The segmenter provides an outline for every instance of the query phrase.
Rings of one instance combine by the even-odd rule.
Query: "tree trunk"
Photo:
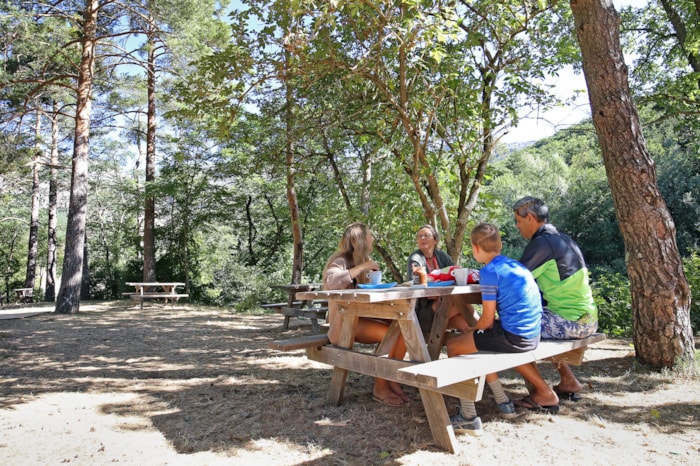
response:
[[[79,311],[83,263],[83,254],[87,213],[88,165],[91,110],[91,89],[94,64],[94,56],[96,40],[96,29],[99,4],[98,0],[90,0],[85,4],[83,36],[81,40],[82,52],[78,78],[77,100],[71,182],[71,189],[66,231],[66,241],[60,289],[55,308],[55,313],[75,313]]]
[[[90,275],[89,271],[88,250],[88,241],[87,232],[85,229],[85,234],[83,250],[83,262],[82,271],[81,288],[80,292],[81,300],[90,300]]]
[[[285,162],[287,177],[287,199],[290,212],[292,232],[293,236],[293,258],[291,282],[293,284],[301,282],[303,267],[303,232],[301,227],[297,195],[295,189],[295,176],[296,170],[294,156],[294,99],[292,88],[288,80],[289,76],[285,74],[285,89],[286,93],[285,98],[286,102],[285,121],[286,140],[285,141]],[[285,51],[285,56],[287,65],[291,57],[289,51]]]
[[[52,302],[55,300],[56,292],[55,288],[56,284],[57,256],[57,240],[56,236],[57,220],[57,195],[58,185],[57,178],[58,152],[58,105],[54,100],[53,107],[53,114],[51,124],[52,131],[51,144],[50,171],[49,191],[48,214],[47,262],[46,269],[46,287],[43,299],[47,302]]]
[[[689,315],[690,303],[689,287],[683,271],[683,264],[675,241],[675,226],[657,185],[654,164],[647,151],[638,116],[629,91],[627,69],[623,61],[619,40],[619,17],[610,0],[570,0],[582,56],[583,69],[588,89],[593,121],[599,139],[617,218],[625,244],[627,269],[630,282],[633,312],[634,341],[638,362],[655,368],[672,367],[682,359],[694,357],[694,344]]]
[[[37,111],[35,131],[35,152],[32,164],[32,185],[31,206],[27,261],[24,288],[34,288],[38,253],[38,236],[39,214],[39,171],[41,151],[40,143],[41,137],[41,114]]]
[[[143,265],[143,282],[157,282],[156,273],[155,228],[155,203],[152,186],[155,180],[156,150],[156,102],[155,97],[156,75],[154,32],[155,26],[153,18],[149,17],[148,55],[147,74],[147,99],[148,103],[147,118],[145,184],[144,227],[143,246],[144,250]]]

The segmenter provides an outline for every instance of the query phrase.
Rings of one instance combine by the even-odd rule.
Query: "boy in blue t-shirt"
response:
[[[500,254],[502,246],[499,230],[494,224],[480,223],[471,230],[472,251],[476,260],[486,265],[480,270],[480,284],[482,295],[482,313],[477,322],[465,332],[447,341],[447,353],[449,357],[481,351],[488,351],[514,353],[530,351],[536,348],[540,339],[541,318],[543,313],[539,289],[530,271],[519,262]],[[456,433],[481,433],[481,421],[476,412],[474,402],[467,400],[461,400],[461,410],[451,420]],[[501,417],[509,419],[517,416],[513,404],[504,392],[496,373],[486,375],[486,381],[494,395]],[[529,381],[531,374],[521,373]]]

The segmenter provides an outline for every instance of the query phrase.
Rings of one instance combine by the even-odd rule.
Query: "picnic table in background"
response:
[[[127,292],[122,294],[141,303],[141,309],[143,309],[143,301],[149,299],[164,299],[165,305],[170,299],[172,306],[181,298],[186,298],[190,296],[185,293],[178,293],[176,288],[185,286],[185,283],[179,282],[127,282],[126,285],[135,287],[135,292]]]
[[[311,320],[312,327],[314,332],[320,332],[319,319],[326,319],[328,309],[326,300],[306,299],[297,300],[295,297],[296,293],[300,292],[320,290],[323,284],[317,283],[303,283],[301,284],[274,285],[270,288],[285,290],[287,293],[287,302],[263,304],[260,306],[266,309],[272,309],[279,313],[284,315],[283,329],[288,330],[291,317],[303,318],[307,318]]]
[[[15,302],[30,303],[33,301],[33,288],[19,288],[12,290],[15,294]]]

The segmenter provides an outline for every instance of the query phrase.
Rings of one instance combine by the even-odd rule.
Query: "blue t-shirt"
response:
[[[496,307],[501,325],[506,331],[524,338],[536,338],[540,333],[541,318],[543,313],[539,288],[530,271],[519,262],[502,255],[498,255],[480,270],[480,284],[483,301],[496,301]]]

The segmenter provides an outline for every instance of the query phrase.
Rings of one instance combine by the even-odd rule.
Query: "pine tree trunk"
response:
[[[80,294],[81,300],[90,300],[90,281],[88,249],[88,240],[87,231],[86,231],[84,240],[83,251],[83,263],[82,270],[81,289]]]
[[[149,39],[147,74],[147,98],[148,102],[147,119],[146,150],[144,224],[143,249],[143,282],[157,282],[156,273],[155,230],[155,201],[153,196],[152,187],[155,180],[156,148],[156,113],[155,90],[156,71],[155,66],[155,45],[153,41],[153,36],[149,34]],[[155,28],[153,20],[151,17],[149,26],[152,32]]]
[[[98,0],[91,0],[87,2],[84,14],[81,61],[78,76],[77,105],[75,123],[74,146],[72,165],[71,188],[66,231],[66,241],[60,289],[55,308],[55,313],[75,313],[79,312],[83,264],[83,256],[87,210],[88,170],[89,145],[91,110],[91,90],[96,39],[97,14],[99,5]]]
[[[49,192],[48,215],[48,225],[46,279],[46,287],[43,299],[47,302],[54,302],[56,295],[57,247],[56,229],[57,227],[57,196],[58,184],[57,180],[58,150],[58,104],[54,101],[53,105],[52,128],[51,147],[50,170]]]
[[[689,315],[690,303],[689,287],[683,271],[683,264],[675,241],[675,226],[664,200],[658,189],[654,164],[647,151],[638,116],[629,91],[627,69],[623,61],[619,40],[619,17],[610,0],[571,0],[576,30],[582,54],[583,68],[588,89],[593,121],[602,151],[617,218],[625,245],[627,268],[631,289],[636,356],[640,363],[657,368],[675,366],[681,359],[694,357],[694,344]]]
[[[41,149],[39,142],[41,139],[41,114],[37,111],[35,133],[35,153],[32,165],[32,185],[31,206],[27,261],[24,288],[34,288],[38,255],[39,202],[39,172]]]

